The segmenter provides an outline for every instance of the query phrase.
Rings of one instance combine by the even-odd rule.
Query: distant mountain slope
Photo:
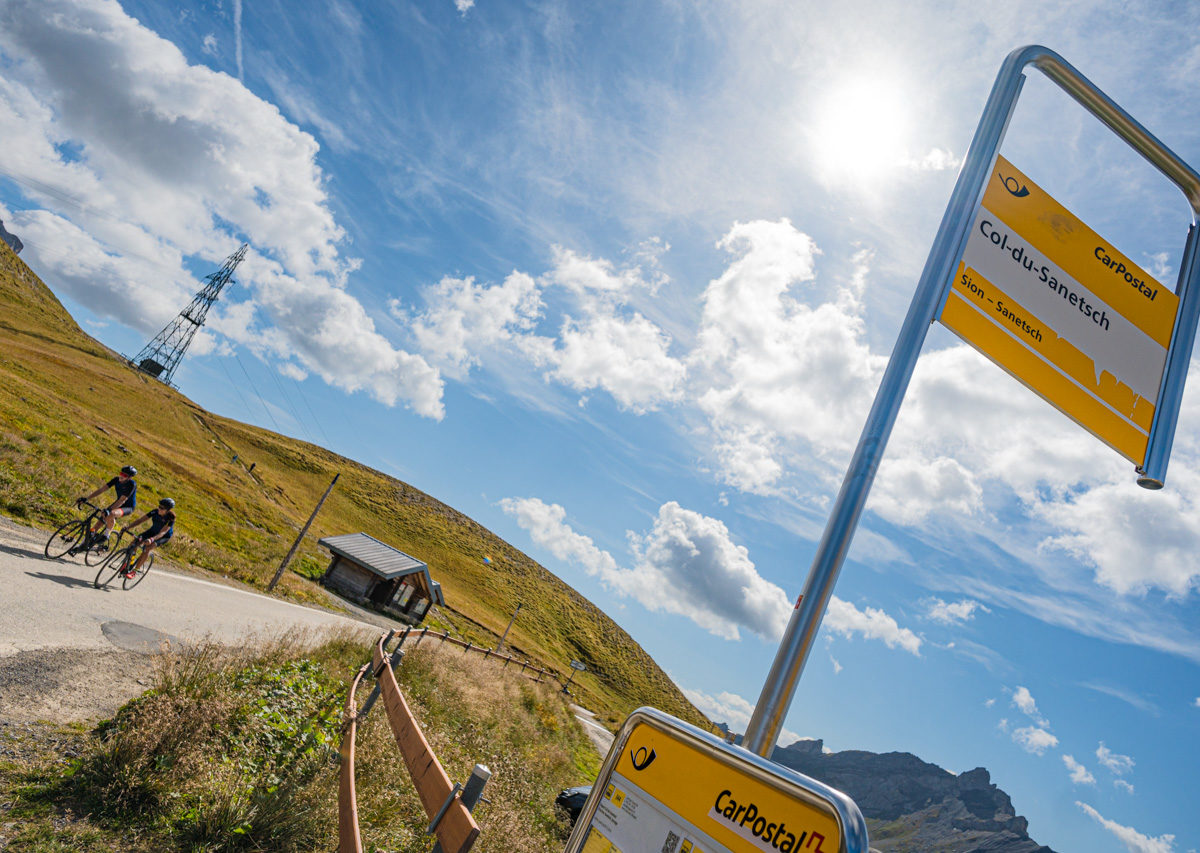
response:
[[[644,703],[703,725],[705,721],[643,649],[599,609],[535,561],[461,513],[408,484],[317,446],[211,414],[164,384],[141,375],[84,332],[22,260],[0,242],[0,513],[46,525],[71,515],[70,500],[110,476],[118,465],[132,463],[139,469],[141,504],[168,493],[179,502],[180,531],[170,549],[177,559],[260,586],[267,582],[335,472],[342,477],[305,541],[295,566],[318,572],[327,559],[315,543],[321,536],[362,531],[427,561],[458,618],[455,623],[485,640],[501,632],[519,601],[525,606],[507,644],[564,673],[571,659],[583,661],[589,669],[574,679],[583,701],[612,723]],[[316,597],[308,581],[291,574],[284,585],[294,597]]]
[[[1015,813],[1010,797],[990,781],[990,773],[982,767],[956,775],[907,753],[878,754],[864,751],[824,753],[822,740],[807,740],[774,749],[773,760],[841,790],[854,799],[868,821],[871,846],[882,853],[1054,853],[1028,837],[1028,821]]]

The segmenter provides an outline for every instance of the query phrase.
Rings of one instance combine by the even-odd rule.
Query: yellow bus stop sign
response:
[[[854,802],[839,792],[653,709],[636,710],[620,731],[567,846],[567,853],[789,853],[867,853],[866,826]]]
[[[1178,304],[1177,296],[1110,244],[1004,159],[998,156],[940,319],[947,327],[1053,405],[1138,466],[1143,460]]]

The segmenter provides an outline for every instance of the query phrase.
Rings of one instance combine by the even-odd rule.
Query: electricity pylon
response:
[[[245,255],[249,244],[244,244],[226,259],[220,270],[206,277],[208,284],[197,293],[189,305],[167,326],[152,339],[130,362],[135,368],[170,385],[173,374],[197,331],[204,323],[209,309],[216,300],[224,286],[231,282],[233,273]]]

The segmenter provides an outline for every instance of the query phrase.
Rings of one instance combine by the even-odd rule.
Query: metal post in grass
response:
[[[267,592],[272,591],[281,578],[287,566],[295,554],[302,541],[340,476],[339,472],[332,480],[304,526],[267,587]]]
[[[479,801],[490,802],[482,797],[483,791],[492,774],[487,766],[477,763],[464,786],[456,783],[449,797],[428,828],[427,834],[432,835],[436,830],[438,824],[457,794],[460,800],[470,813]],[[440,841],[435,843],[431,853],[442,853]]]
[[[568,680],[562,687],[562,692],[569,695],[569,685],[578,672],[586,670],[586,665],[577,660],[571,660],[569,666],[571,667],[572,671]]]
[[[357,715],[357,719],[364,720],[381,694],[381,688],[380,678],[385,667],[390,666],[394,671],[403,660],[404,654],[403,646],[410,629],[408,629],[400,637],[395,649],[380,667],[372,673],[376,683],[373,689]],[[384,639],[381,647],[386,654],[386,645],[398,632],[392,629]]]
[[[503,647],[505,641],[524,603],[519,602],[507,626],[496,647],[495,651],[499,653]]]

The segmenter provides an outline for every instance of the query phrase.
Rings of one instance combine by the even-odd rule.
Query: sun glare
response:
[[[871,181],[882,178],[905,163],[910,126],[908,117],[914,95],[894,80],[879,77],[851,80],[832,87],[818,104],[810,128],[812,147],[819,175],[830,182],[855,184],[865,188]]]

